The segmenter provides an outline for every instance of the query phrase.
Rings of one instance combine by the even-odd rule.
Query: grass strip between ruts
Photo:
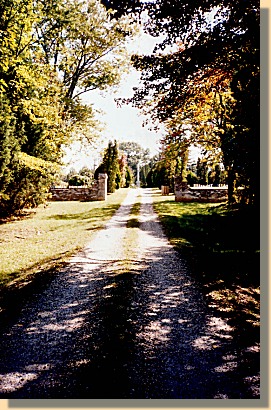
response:
[[[140,224],[138,217],[140,213],[140,209],[141,205],[140,200],[140,193],[138,197],[139,200],[132,205],[130,213],[129,218],[126,225],[126,229],[122,245],[122,249],[123,255],[121,263],[119,267],[119,273],[127,273],[133,271],[133,272],[138,270],[139,266],[137,258],[137,246],[136,246],[138,239]]]

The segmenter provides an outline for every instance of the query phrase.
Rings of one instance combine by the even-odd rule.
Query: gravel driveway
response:
[[[152,207],[151,191],[147,189],[130,190],[122,205],[104,229],[98,232],[86,248],[71,259],[66,268],[59,272],[47,288],[34,296],[24,307],[18,319],[1,338],[0,381],[0,398],[90,398],[103,399],[107,398],[200,399],[228,399],[259,398],[258,377],[250,375],[249,370],[239,366],[240,354],[233,337],[233,330],[228,324],[226,318],[217,317],[208,307],[200,290],[193,281],[185,264],[167,241]],[[132,204],[141,199],[140,226],[126,228]]]

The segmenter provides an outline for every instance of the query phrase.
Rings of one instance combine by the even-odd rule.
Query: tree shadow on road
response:
[[[209,302],[202,290],[202,285],[197,279],[186,260],[181,257],[164,241],[161,228],[157,229],[157,220],[129,229],[138,229],[142,234],[149,236],[149,244],[139,259],[133,259],[129,268],[123,269],[123,259],[96,260],[84,255],[83,261],[78,257],[54,278],[51,284],[26,305],[20,320],[3,338],[2,381],[0,398],[25,398],[122,399],[127,398],[146,399],[240,399],[259,398],[259,347],[257,335],[246,337],[246,320],[242,312],[238,315],[235,311],[223,311],[215,306],[209,306]]]

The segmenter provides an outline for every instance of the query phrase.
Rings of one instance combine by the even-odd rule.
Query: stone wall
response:
[[[98,179],[94,181],[93,185],[90,187],[80,187],[56,188],[55,187],[50,189],[50,195],[49,200],[54,201],[102,201],[107,199],[107,174],[99,174]]]
[[[175,201],[178,202],[222,202],[227,201],[228,197],[228,192],[227,187],[192,187],[188,186],[188,184],[181,181],[180,177],[175,177]]]

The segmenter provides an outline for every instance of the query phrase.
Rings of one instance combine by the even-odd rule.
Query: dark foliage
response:
[[[183,0],[159,0],[154,2],[150,0],[142,2],[140,11],[147,10],[149,17],[144,29],[155,37],[163,33],[166,37],[151,56],[133,56],[133,64],[141,73],[142,86],[136,89],[133,98],[128,101],[142,109],[149,100],[156,101],[152,108],[151,114],[154,120],[166,121],[174,116],[184,106],[187,99],[196,99],[198,77],[208,80],[210,72],[215,73],[219,70],[219,77],[213,86],[218,88],[226,78],[236,103],[230,120],[233,129],[222,132],[220,136],[224,165],[228,173],[229,196],[231,204],[235,201],[234,192],[236,184],[244,186],[242,202],[259,205],[259,124],[260,112],[259,91],[260,77],[259,73],[260,59],[260,4],[258,0],[251,0],[239,2],[228,0],[208,0],[191,2]],[[108,1],[106,6],[118,9],[118,14],[137,10],[138,6],[137,2],[129,1],[122,2]],[[164,52],[167,45],[176,46],[169,52]],[[221,111],[225,108],[221,101]]]

